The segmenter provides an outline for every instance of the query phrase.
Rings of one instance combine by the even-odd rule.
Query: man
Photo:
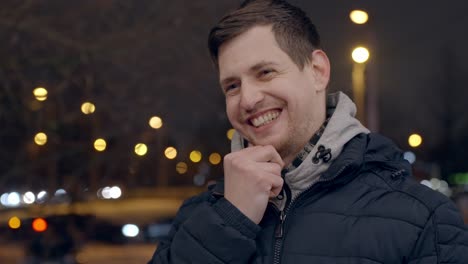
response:
[[[387,139],[371,133],[354,118],[355,106],[347,96],[341,93],[326,95],[330,72],[330,65],[326,54],[320,47],[319,34],[303,11],[283,1],[273,0],[247,1],[238,9],[224,17],[209,33],[209,47],[214,62],[219,72],[220,83],[226,98],[226,109],[229,120],[237,132],[232,140],[232,152],[224,157],[224,181],[208,191],[185,202],[175,220],[168,240],[161,241],[150,263],[415,263],[468,263],[468,234],[453,203],[448,199],[424,186],[410,181],[411,169],[398,149]]]

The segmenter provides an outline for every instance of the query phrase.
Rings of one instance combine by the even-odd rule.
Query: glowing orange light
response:
[[[10,218],[8,224],[11,229],[16,229],[20,228],[21,224],[21,220],[17,217],[15,216]]]
[[[45,219],[41,218],[36,218],[32,223],[32,227],[34,231],[39,232],[45,232],[43,231],[47,230],[47,223]]]

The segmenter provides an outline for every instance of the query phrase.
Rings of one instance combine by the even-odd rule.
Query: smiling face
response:
[[[271,26],[256,26],[223,44],[219,50],[219,68],[220,82],[226,98],[226,112],[231,123],[236,130],[253,145],[273,145],[286,163],[290,163],[325,120],[325,91],[329,77],[329,64],[328,59],[324,52],[320,50],[313,51],[309,62],[301,70],[279,46],[275,39]]]

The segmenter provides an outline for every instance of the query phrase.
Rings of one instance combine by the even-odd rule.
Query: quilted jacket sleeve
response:
[[[260,231],[260,227],[247,218],[235,207],[230,202],[223,198],[217,199],[209,199],[211,194],[206,193],[185,202],[180,209],[174,221],[173,226],[168,239],[160,242],[149,264],[190,263],[216,264],[229,263],[249,263],[249,260],[256,254],[256,245],[255,240],[256,234]]]
[[[464,264],[468,263],[468,229],[464,224],[457,209],[451,200],[442,204],[435,209],[427,221],[423,231],[420,235],[416,245],[413,251],[413,255],[409,260],[410,264],[454,263]]]

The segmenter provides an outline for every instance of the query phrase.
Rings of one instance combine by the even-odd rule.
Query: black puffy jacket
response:
[[[342,153],[317,183],[305,191],[281,213],[270,204],[260,225],[254,224],[222,196],[222,184],[185,202],[176,217],[169,240],[161,241],[150,263],[240,263],[326,264],[337,263],[349,264],[404,263],[453,263],[468,264],[468,231],[453,203],[446,197],[410,180],[410,167],[396,147],[388,140],[381,136],[373,134],[360,134],[347,143]]]

